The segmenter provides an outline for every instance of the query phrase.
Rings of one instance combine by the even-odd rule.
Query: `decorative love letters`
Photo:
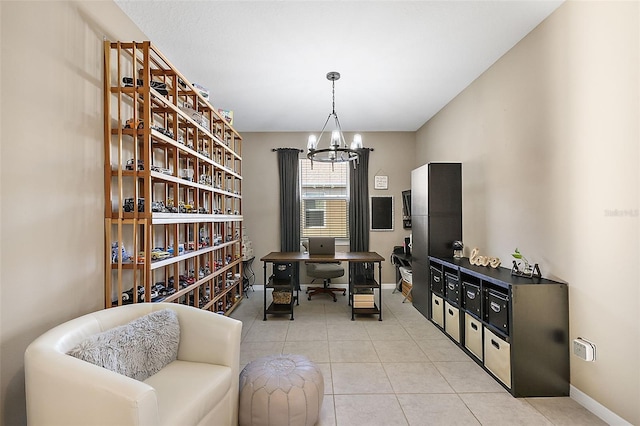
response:
[[[483,256],[478,253],[480,253],[478,248],[474,248],[471,253],[469,260],[472,265],[481,266],[489,266],[493,268],[498,268],[501,263],[500,259],[496,257]]]

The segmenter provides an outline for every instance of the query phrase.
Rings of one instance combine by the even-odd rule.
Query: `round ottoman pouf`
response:
[[[318,420],[324,393],[324,380],[321,372],[318,367],[305,356],[288,354],[263,357],[249,363],[240,374],[239,385],[240,390],[239,409],[239,426],[295,426],[300,425],[313,426]]]

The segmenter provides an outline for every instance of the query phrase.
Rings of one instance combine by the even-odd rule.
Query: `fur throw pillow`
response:
[[[156,373],[176,359],[180,337],[180,329],[176,312],[169,309],[163,309],[138,318],[129,323],[92,336],[84,340],[67,354],[134,379],[142,381]]]

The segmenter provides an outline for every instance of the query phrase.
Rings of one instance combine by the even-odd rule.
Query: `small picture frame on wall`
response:
[[[384,176],[380,175],[374,177],[374,189],[380,189],[384,190],[388,189],[388,176]]]

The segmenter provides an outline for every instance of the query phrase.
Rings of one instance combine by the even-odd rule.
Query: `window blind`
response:
[[[312,170],[310,159],[300,159],[301,230],[301,237],[322,236],[330,236],[338,238],[348,238],[349,234],[348,223],[348,202],[349,198],[348,177],[348,167],[350,163],[337,163],[332,166],[330,163],[324,163],[314,162]]]

